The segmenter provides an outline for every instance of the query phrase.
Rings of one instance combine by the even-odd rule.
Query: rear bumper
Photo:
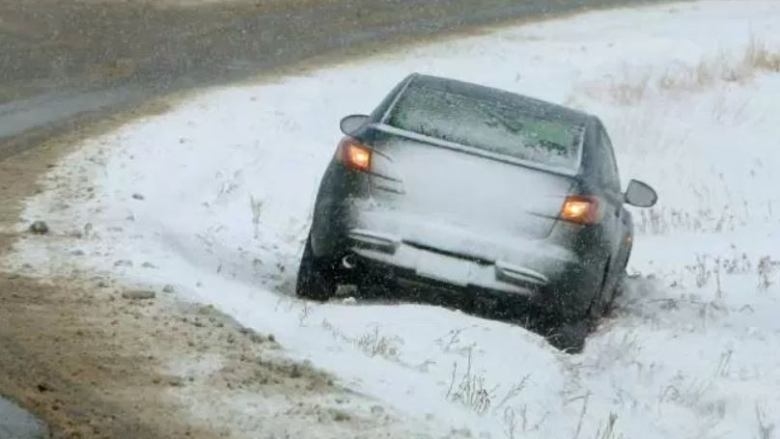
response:
[[[519,234],[491,233],[491,226],[476,227],[460,224],[443,218],[387,209],[375,204],[371,198],[333,197],[339,191],[321,188],[310,236],[314,255],[336,262],[349,255],[371,267],[369,278],[381,277],[460,290],[470,294],[494,293],[501,297],[528,298],[545,308],[563,312],[579,313],[588,307],[601,285],[606,259],[597,249],[584,249],[579,244],[577,254],[572,249],[580,232],[570,227],[555,226],[549,236],[539,239],[524,239]],[[350,283],[369,281],[360,267],[339,274]]]
[[[568,294],[574,290],[591,291],[596,277],[584,266],[571,257],[557,258],[551,256],[551,252],[527,256],[525,264],[502,260],[494,261],[472,257],[401,240],[393,236],[362,229],[353,229],[348,232],[349,252],[374,266],[387,267],[389,276],[402,277],[406,282],[411,280],[421,283],[446,284],[461,288],[470,287],[518,296],[542,299],[554,295]]]

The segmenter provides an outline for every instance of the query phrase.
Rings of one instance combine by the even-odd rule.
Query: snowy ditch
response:
[[[265,83],[208,91],[164,114],[133,122],[110,134],[88,140],[47,176],[47,190],[29,201],[21,229],[35,219],[47,219],[54,236],[24,238],[5,267],[42,276],[92,276],[106,273],[126,283],[160,290],[169,283],[183,299],[213,304],[249,327],[274,334],[289,354],[335,374],[344,385],[381,401],[440,434],[491,438],[548,437],[587,438],[771,438],[780,420],[780,318],[780,175],[780,132],[776,115],[780,113],[780,7],[773,1],[695,3],[591,13],[567,19],[501,29],[485,35],[430,45]],[[634,214],[638,233],[629,270],[633,278],[615,313],[600,326],[581,355],[561,355],[542,338],[519,327],[440,308],[415,304],[305,303],[292,297],[292,287],[317,185],[339,139],[338,120],[345,114],[368,112],[395,83],[412,71],[456,77],[578,107],[601,116],[613,136],[623,183],[635,177],[655,185],[661,197],[657,208]]]

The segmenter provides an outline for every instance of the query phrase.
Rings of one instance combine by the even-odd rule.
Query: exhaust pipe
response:
[[[343,257],[341,263],[342,261],[342,266],[346,269],[350,270],[354,268],[356,264],[355,257],[350,254]]]

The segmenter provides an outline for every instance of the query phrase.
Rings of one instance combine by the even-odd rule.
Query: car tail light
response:
[[[358,141],[358,140],[351,137],[346,137],[340,142],[337,154],[341,162],[347,167],[354,170],[366,172],[370,170],[372,158],[372,150]]]
[[[560,215],[560,219],[571,222],[581,224],[597,224],[601,219],[602,214],[598,198],[590,196],[567,196],[561,209]]]

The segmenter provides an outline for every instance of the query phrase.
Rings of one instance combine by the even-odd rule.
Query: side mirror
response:
[[[340,123],[340,128],[343,133],[347,135],[350,135],[354,133],[362,127],[369,120],[369,116],[365,115],[350,115],[343,118]]]
[[[638,207],[651,207],[656,204],[658,197],[654,189],[645,183],[637,180],[631,180],[629,183],[626,191],[624,197],[625,202],[630,205]]]

